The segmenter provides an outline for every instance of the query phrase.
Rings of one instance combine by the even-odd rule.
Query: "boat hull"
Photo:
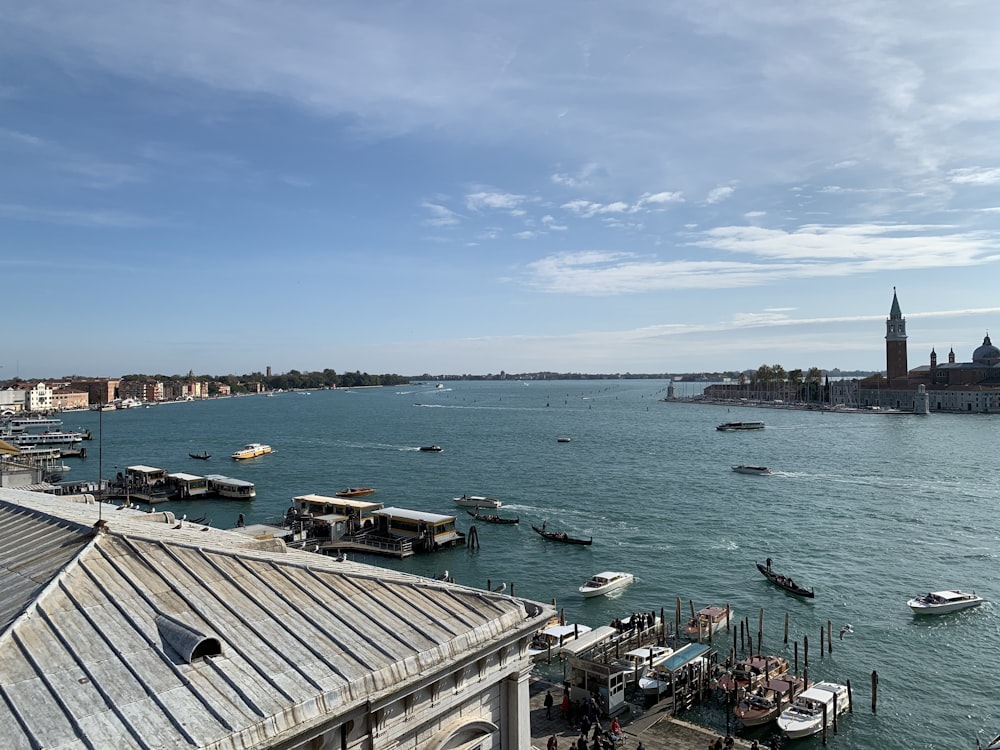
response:
[[[608,594],[626,587],[634,582],[634,576],[631,574],[620,574],[620,576],[609,581],[603,585],[597,586],[589,586],[586,584],[579,587],[579,591],[584,598],[591,598]]]

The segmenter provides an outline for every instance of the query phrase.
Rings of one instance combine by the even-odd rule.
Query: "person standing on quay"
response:
[[[552,734],[548,740],[547,745],[547,750],[558,750],[558,743],[557,738],[555,734]]]
[[[552,719],[551,712],[554,701],[553,697],[550,690],[546,692],[546,695],[544,701],[545,711],[546,715],[546,719]]]

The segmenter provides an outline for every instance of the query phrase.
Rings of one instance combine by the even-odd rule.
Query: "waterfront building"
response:
[[[531,746],[529,707],[530,639],[555,613],[553,606],[289,548],[278,538],[260,539],[179,520],[170,512],[149,513],[97,502],[87,494],[70,498],[0,488],[0,532],[7,541],[0,567],[0,660],[5,664],[4,701],[0,702],[0,730],[11,747],[104,747],[123,746],[209,748],[281,747],[289,750],[399,748],[520,750]]]
[[[950,348],[947,363],[939,363],[936,348],[931,348],[929,363],[907,370],[907,348],[906,323],[894,288],[889,317],[886,322],[886,378],[876,375],[859,381],[859,400],[862,407],[922,412],[931,411],[977,413],[991,413],[1000,411],[1000,349],[993,345],[987,332],[981,345],[973,350],[971,362],[957,362],[954,348]]]

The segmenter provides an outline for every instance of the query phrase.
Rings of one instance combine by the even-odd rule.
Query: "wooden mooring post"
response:
[[[788,642],[789,622],[789,613],[786,611],[784,618],[784,638],[783,642],[786,646]]]
[[[877,696],[878,676],[877,671],[873,670],[871,678],[872,690],[871,707],[873,713],[876,713],[877,700]]]

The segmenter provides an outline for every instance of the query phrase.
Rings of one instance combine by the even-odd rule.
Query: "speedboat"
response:
[[[773,678],[780,678],[789,671],[789,661],[781,655],[769,655],[767,656],[751,656],[736,663],[732,670],[721,676],[717,682],[717,686],[722,692],[741,691],[752,691],[767,683]]]
[[[697,611],[694,618],[688,620],[682,630],[685,636],[693,640],[699,640],[727,626],[728,622],[733,621],[735,616],[732,609],[727,606],[710,606]]]
[[[778,718],[782,707],[788,707],[805,686],[804,678],[786,674],[778,678],[771,679],[753,690],[744,692],[733,709],[734,715],[746,727],[762,726]]]
[[[349,498],[367,496],[375,493],[375,489],[370,487],[349,487],[335,493],[336,496],[342,498]]]
[[[436,445],[429,445],[427,446],[423,446],[419,447],[419,451],[426,452],[441,452],[444,450],[440,446]]]
[[[732,467],[732,470],[737,473],[759,475],[769,475],[773,473],[769,468],[764,466],[742,465],[737,465]]]
[[[791,739],[806,737],[823,730],[824,714],[828,722],[832,722],[835,713],[839,715],[848,709],[848,690],[846,686],[830,682],[819,682],[801,693],[779,716],[777,722],[779,730]]]
[[[242,460],[256,457],[273,452],[271,446],[259,443],[250,443],[232,454],[231,458],[235,460]]]
[[[607,594],[630,585],[634,580],[634,575],[626,572],[606,571],[595,575],[578,588],[579,592],[586,598]]]
[[[909,600],[907,604],[915,614],[941,614],[953,612],[977,606],[984,600],[974,592],[970,593],[959,590],[945,590],[921,595]]]
[[[500,500],[493,498],[484,496],[466,495],[464,494],[460,497],[455,497],[454,500],[459,505],[478,508],[499,508],[503,505]]]

